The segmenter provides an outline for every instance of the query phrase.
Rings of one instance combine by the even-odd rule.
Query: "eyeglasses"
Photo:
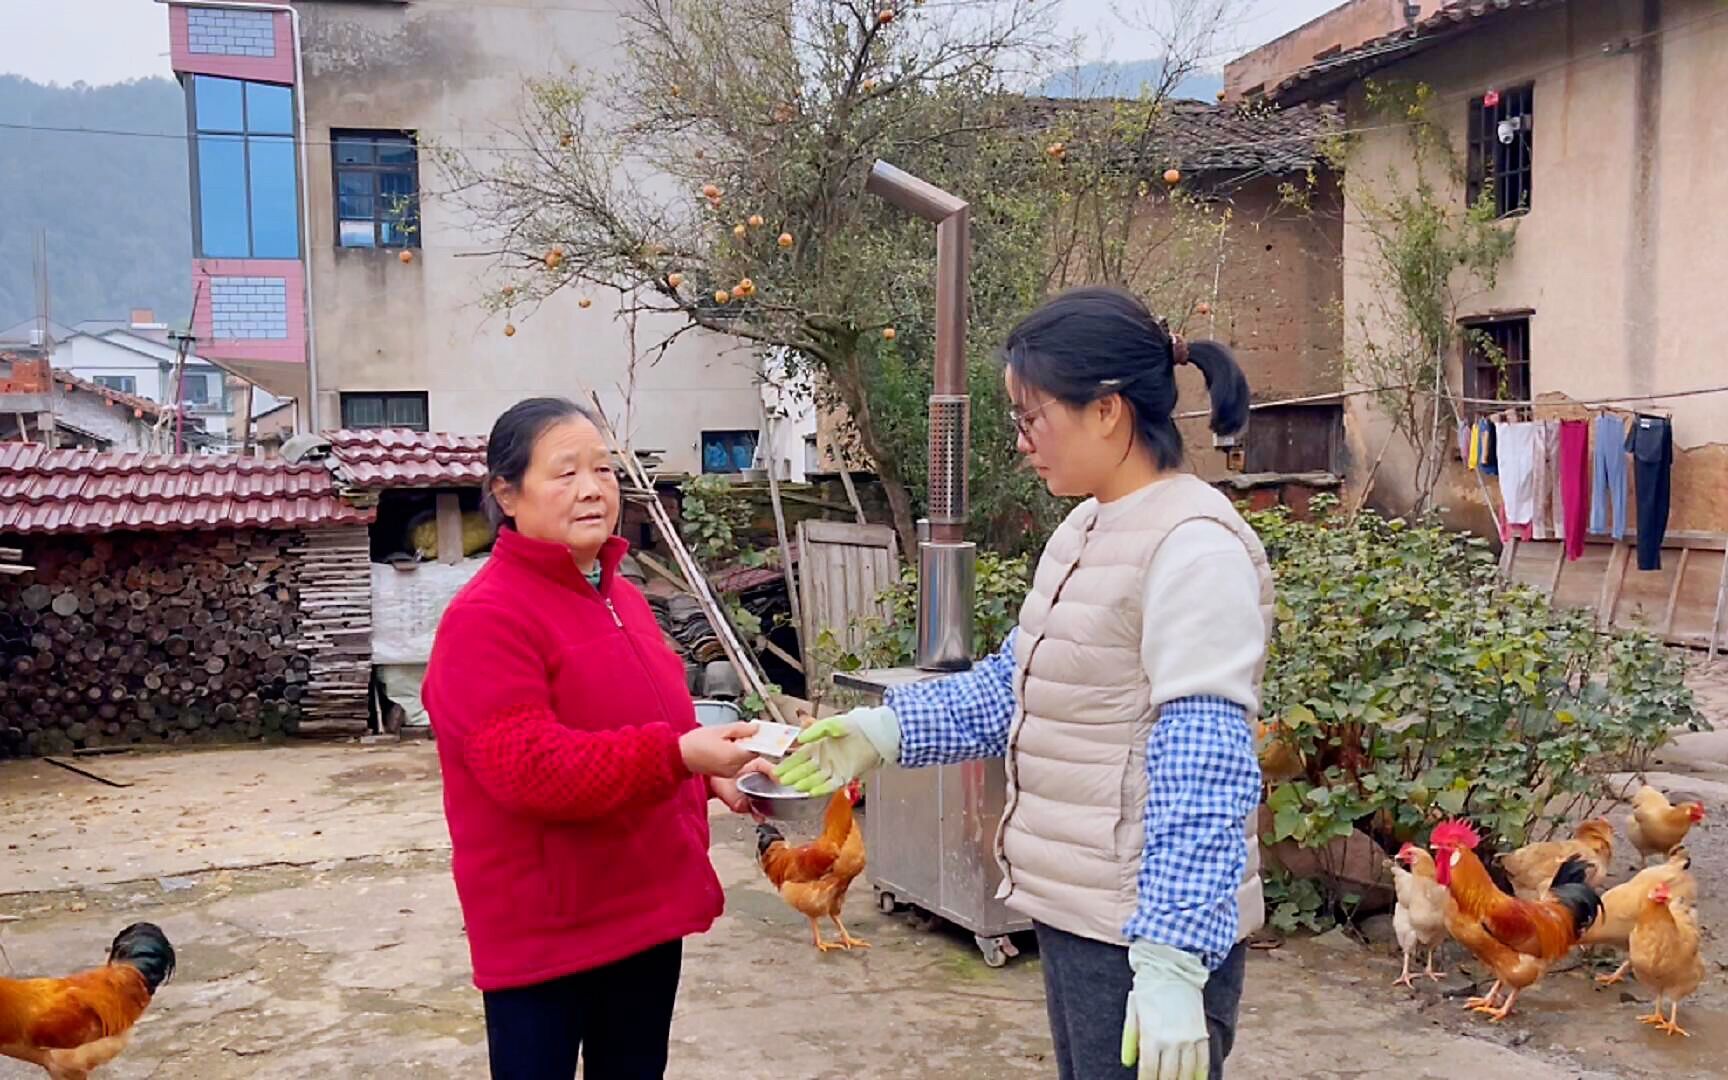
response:
[[[1029,442],[1033,441],[1030,423],[1034,418],[1055,403],[1056,398],[1048,398],[1042,404],[1031,410],[1023,412],[1016,408],[1008,409],[1008,415],[1018,434]]]

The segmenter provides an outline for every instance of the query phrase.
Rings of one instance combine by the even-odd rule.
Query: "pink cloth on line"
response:
[[[1559,486],[1564,507],[1564,533],[1566,559],[1575,561],[1582,557],[1585,547],[1590,494],[1589,487],[1589,436],[1587,422],[1580,420],[1562,421],[1560,432],[1560,457]]]

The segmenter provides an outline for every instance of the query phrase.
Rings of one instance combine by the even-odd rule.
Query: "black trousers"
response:
[[[1673,450],[1671,425],[1666,418],[1640,414],[1634,419],[1627,446],[1634,458],[1637,522],[1638,569],[1642,571],[1660,570],[1662,545],[1668,521]]]
[[[1046,988],[1047,1004],[1060,1080],[1134,1080],[1138,1070],[1121,1066],[1121,1047],[1125,1010],[1133,979],[1127,948],[1081,938],[1042,924],[1035,924]],[[1224,1064],[1233,1044],[1245,976],[1247,949],[1239,942],[1221,967],[1212,973],[1202,993],[1210,1041],[1210,1080],[1223,1080]]]
[[[483,994],[491,1077],[495,1080],[574,1080],[580,1055],[585,1080],[660,1080],[666,1071],[671,1023],[681,971],[682,942],[674,940],[605,967],[522,988],[487,992]]]

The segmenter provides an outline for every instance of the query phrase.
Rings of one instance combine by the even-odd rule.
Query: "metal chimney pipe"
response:
[[[904,211],[937,224],[936,340],[933,389],[929,404],[928,535],[919,535],[919,583],[915,663],[921,669],[939,671],[963,670],[971,665],[976,546],[963,538],[968,511],[969,397],[966,392],[966,332],[970,246],[969,203],[882,161],[876,161],[867,180],[865,189]]]

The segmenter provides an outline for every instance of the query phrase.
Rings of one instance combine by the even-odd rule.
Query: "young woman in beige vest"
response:
[[[996,846],[1007,904],[1034,919],[1045,973],[1048,1008],[1061,1080],[1219,1078],[1233,1039],[1246,962],[1242,941],[1264,917],[1251,824],[1261,786],[1253,733],[1273,604],[1273,582],[1259,541],[1224,496],[1180,469],[1183,443],[1173,422],[1176,366],[1191,362],[1203,372],[1211,396],[1213,431],[1238,432],[1247,420],[1248,386],[1226,347],[1172,337],[1136,298],[1121,291],[1091,287],[1057,296],[1024,319],[1005,342],[1006,386],[1015,406],[1018,448],[1056,496],[1086,497],[1049,539],[1015,630],[997,653],[963,673],[890,691],[883,707],[860,709],[819,722],[804,732],[805,747],[777,770],[782,780],[812,791],[831,790],[888,762],[910,767],[1005,755],[1009,796]]]

